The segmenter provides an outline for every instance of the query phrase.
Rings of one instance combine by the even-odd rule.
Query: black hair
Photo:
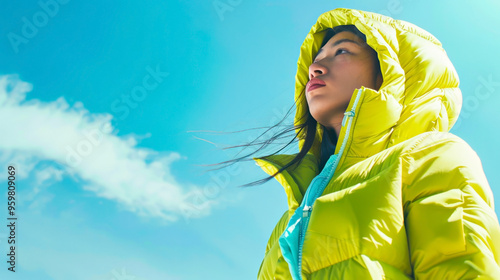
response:
[[[295,168],[301,163],[313,145],[315,139],[318,123],[312,116],[308,109],[301,118],[305,120],[298,125],[289,125],[269,138],[265,140],[258,140],[264,135],[274,129],[280,127],[290,114],[296,105],[297,99],[283,118],[276,124],[270,127],[260,135],[252,141],[246,144],[228,147],[223,149],[228,149],[242,147],[244,149],[251,146],[260,146],[256,151],[240,157],[230,160],[210,165],[223,165],[223,166],[212,170],[220,169],[241,161],[252,160],[252,156],[274,142],[281,139],[291,137],[287,134],[294,132],[293,138],[277,151],[269,155],[262,157],[264,159],[269,156],[277,154],[290,145],[300,139],[304,141],[300,150],[290,162],[283,166],[272,175],[260,180],[249,183],[241,186],[244,187],[262,184],[270,180],[288,168]],[[332,37],[341,32],[346,31],[353,33],[366,42],[366,36],[353,25],[343,25],[330,28],[325,30],[325,35],[320,48],[324,46]],[[326,134],[326,129],[323,127],[324,134],[321,149],[321,159],[318,163],[320,170],[324,167],[326,161],[334,151],[330,145],[325,145],[329,140],[334,146],[337,141],[337,135],[334,133]],[[376,53],[377,63],[375,64],[378,69],[376,73],[380,73],[380,67]],[[301,94],[305,94],[305,88]]]

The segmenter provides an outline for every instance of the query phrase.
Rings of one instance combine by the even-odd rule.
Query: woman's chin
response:
[[[324,106],[329,104],[311,102],[309,105],[309,109],[311,114],[316,121],[321,124],[327,126],[324,124],[331,124],[339,119],[342,119],[345,111],[345,106],[335,106],[335,104],[331,104],[330,106]]]

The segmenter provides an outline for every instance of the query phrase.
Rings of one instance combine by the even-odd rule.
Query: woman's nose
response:
[[[323,66],[317,62],[313,63],[309,66],[309,79],[315,78],[315,77],[326,74],[327,72],[327,71],[326,67]]]

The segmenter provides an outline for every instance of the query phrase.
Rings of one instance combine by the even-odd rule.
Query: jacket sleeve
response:
[[[276,267],[276,264],[281,256],[279,249],[279,245],[278,240],[281,235],[284,231],[288,223],[289,217],[289,212],[290,211],[286,210],[276,225],[272,232],[267,244],[264,258],[261,263],[257,276],[258,279],[273,279]]]
[[[485,176],[478,156],[464,141],[457,137],[443,137],[430,135],[401,158],[405,172],[403,190],[405,221],[411,262],[415,279],[500,279],[500,227],[494,209],[493,195]]]

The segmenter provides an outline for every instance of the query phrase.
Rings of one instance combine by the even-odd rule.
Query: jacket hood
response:
[[[342,25],[355,25],[366,37],[367,44],[377,52],[383,79],[383,83],[378,91],[362,87],[362,94],[356,107],[356,116],[349,134],[342,127],[337,143],[342,143],[344,138],[348,137],[347,145],[339,161],[338,169],[344,169],[383,150],[422,133],[430,131],[448,132],[458,118],[462,101],[458,75],[442,46],[441,42],[428,32],[411,23],[375,13],[352,9],[338,8],[321,15],[312,27],[301,46],[295,82],[295,98],[297,106],[294,124],[298,125],[305,120],[304,115],[307,111],[308,107],[304,92],[308,77],[308,69],[321,45],[327,29]],[[293,170],[287,170],[276,178],[285,188],[289,197],[289,205],[301,200],[309,182],[319,173],[323,128],[318,124],[314,144],[303,162]],[[269,174],[292,160],[295,155],[275,155],[261,158],[254,158],[261,167]],[[351,111],[355,99],[360,92],[356,88],[346,111]],[[303,135],[299,135],[299,149],[304,143]],[[336,145],[335,154],[339,153],[340,145]],[[293,192],[295,199],[290,197]]]

